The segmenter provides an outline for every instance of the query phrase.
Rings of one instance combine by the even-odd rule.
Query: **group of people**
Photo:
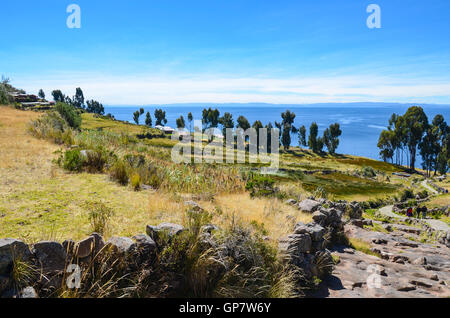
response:
[[[427,213],[427,207],[425,206],[421,206],[423,207],[417,207],[414,209],[411,207],[408,208],[406,212],[407,217],[414,217],[414,214],[416,218],[420,218],[421,215],[423,220],[424,218],[425,220]]]

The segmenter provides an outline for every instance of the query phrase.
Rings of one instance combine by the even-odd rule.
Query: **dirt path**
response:
[[[431,219],[425,219],[424,221],[431,227],[436,231],[439,231],[450,232],[450,227],[444,222],[439,220]],[[393,210],[393,206],[391,204],[390,206],[386,206],[378,210],[383,215],[401,220],[407,219],[396,214],[391,210]]]
[[[427,183],[427,180],[423,180],[425,181],[422,181],[422,186],[426,188],[428,190],[434,194],[439,194],[437,190],[436,190]]]

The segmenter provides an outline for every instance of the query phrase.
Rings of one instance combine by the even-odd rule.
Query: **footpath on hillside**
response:
[[[433,230],[438,231],[450,232],[450,227],[444,222],[439,220],[431,219],[422,219],[422,222],[423,221],[429,225]],[[379,209],[379,213],[383,215],[401,220],[405,220],[406,218],[399,215],[393,212],[393,205],[389,205]]]

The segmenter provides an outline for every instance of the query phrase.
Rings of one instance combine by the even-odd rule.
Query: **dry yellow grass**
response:
[[[162,222],[184,223],[186,208],[183,204],[187,197],[160,191],[149,191],[135,192],[129,187],[123,187],[109,180],[108,176],[100,174],[68,174],[51,162],[57,156],[53,153],[60,148],[47,141],[37,139],[27,134],[26,128],[29,121],[37,118],[40,113],[19,111],[9,107],[0,107],[0,154],[3,158],[0,162],[0,237],[13,237],[32,242],[51,239],[60,241],[70,238],[77,240],[89,235],[91,231],[86,203],[90,201],[101,201],[114,210],[115,214],[110,220],[110,230],[104,235],[108,237],[113,235],[130,236],[144,232],[146,224],[158,224]],[[298,210],[275,199],[261,198],[251,199],[247,193],[240,194],[224,194],[216,196],[213,201],[198,200],[199,204],[209,211],[215,212],[213,222],[221,226],[229,225],[232,219],[246,223],[251,223],[266,230],[269,237],[275,240],[291,231],[294,224],[299,221],[307,222],[311,221],[311,216],[300,213]]]
[[[247,192],[240,194],[223,194],[215,196],[212,201],[197,200],[201,207],[213,213],[212,223],[225,227],[230,225],[232,221],[247,224],[252,224],[260,229],[266,229],[268,237],[274,241],[292,232],[294,225],[299,221],[307,223],[312,221],[312,216],[301,212],[294,207],[285,204],[279,200],[271,198],[251,198]],[[154,220],[157,223],[165,221],[184,223],[185,212],[186,208],[184,204],[186,197],[165,194],[160,192],[156,192],[150,195],[149,206],[150,219]]]

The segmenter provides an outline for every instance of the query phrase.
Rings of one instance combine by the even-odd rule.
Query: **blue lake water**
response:
[[[176,128],[176,118],[183,114],[188,128],[187,113],[192,112],[194,119],[201,120],[202,110],[206,107],[218,108],[221,114],[228,112],[232,114],[234,121],[241,115],[245,116],[252,125],[255,120],[259,120],[265,125],[269,122],[281,122],[281,113],[288,109],[296,114],[294,125],[298,127],[305,125],[308,134],[310,124],[315,121],[319,125],[319,135],[331,124],[336,122],[340,124],[342,132],[338,149],[338,153],[368,157],[380,160],[377,144],[380,133],[388,125],[388,121],[392,113],[404,114],[411,105],[401,104],[369,103],[359,103],[356,104],[281,105],[259,104],[190,104],[159,106],[144,106],[145,113],[149,110],[152,116],[153,124],[155,123],[154,112],[156,108],[161,108],[166,111],[167,125]],[[105,106],[105,113],[112,113],[116,119],[133,122],[133,112],[138,110],[141,106]],[[442,114],[448,123],[450,120],[450,105],[424,105],[424,109],[430,122],[436,114]],[[293,147],[299,144],[297,135],[291,135]],[[140,122],[144,124],[145,114],[140,117]],[[422,158],[418,157],[418,168]]]

